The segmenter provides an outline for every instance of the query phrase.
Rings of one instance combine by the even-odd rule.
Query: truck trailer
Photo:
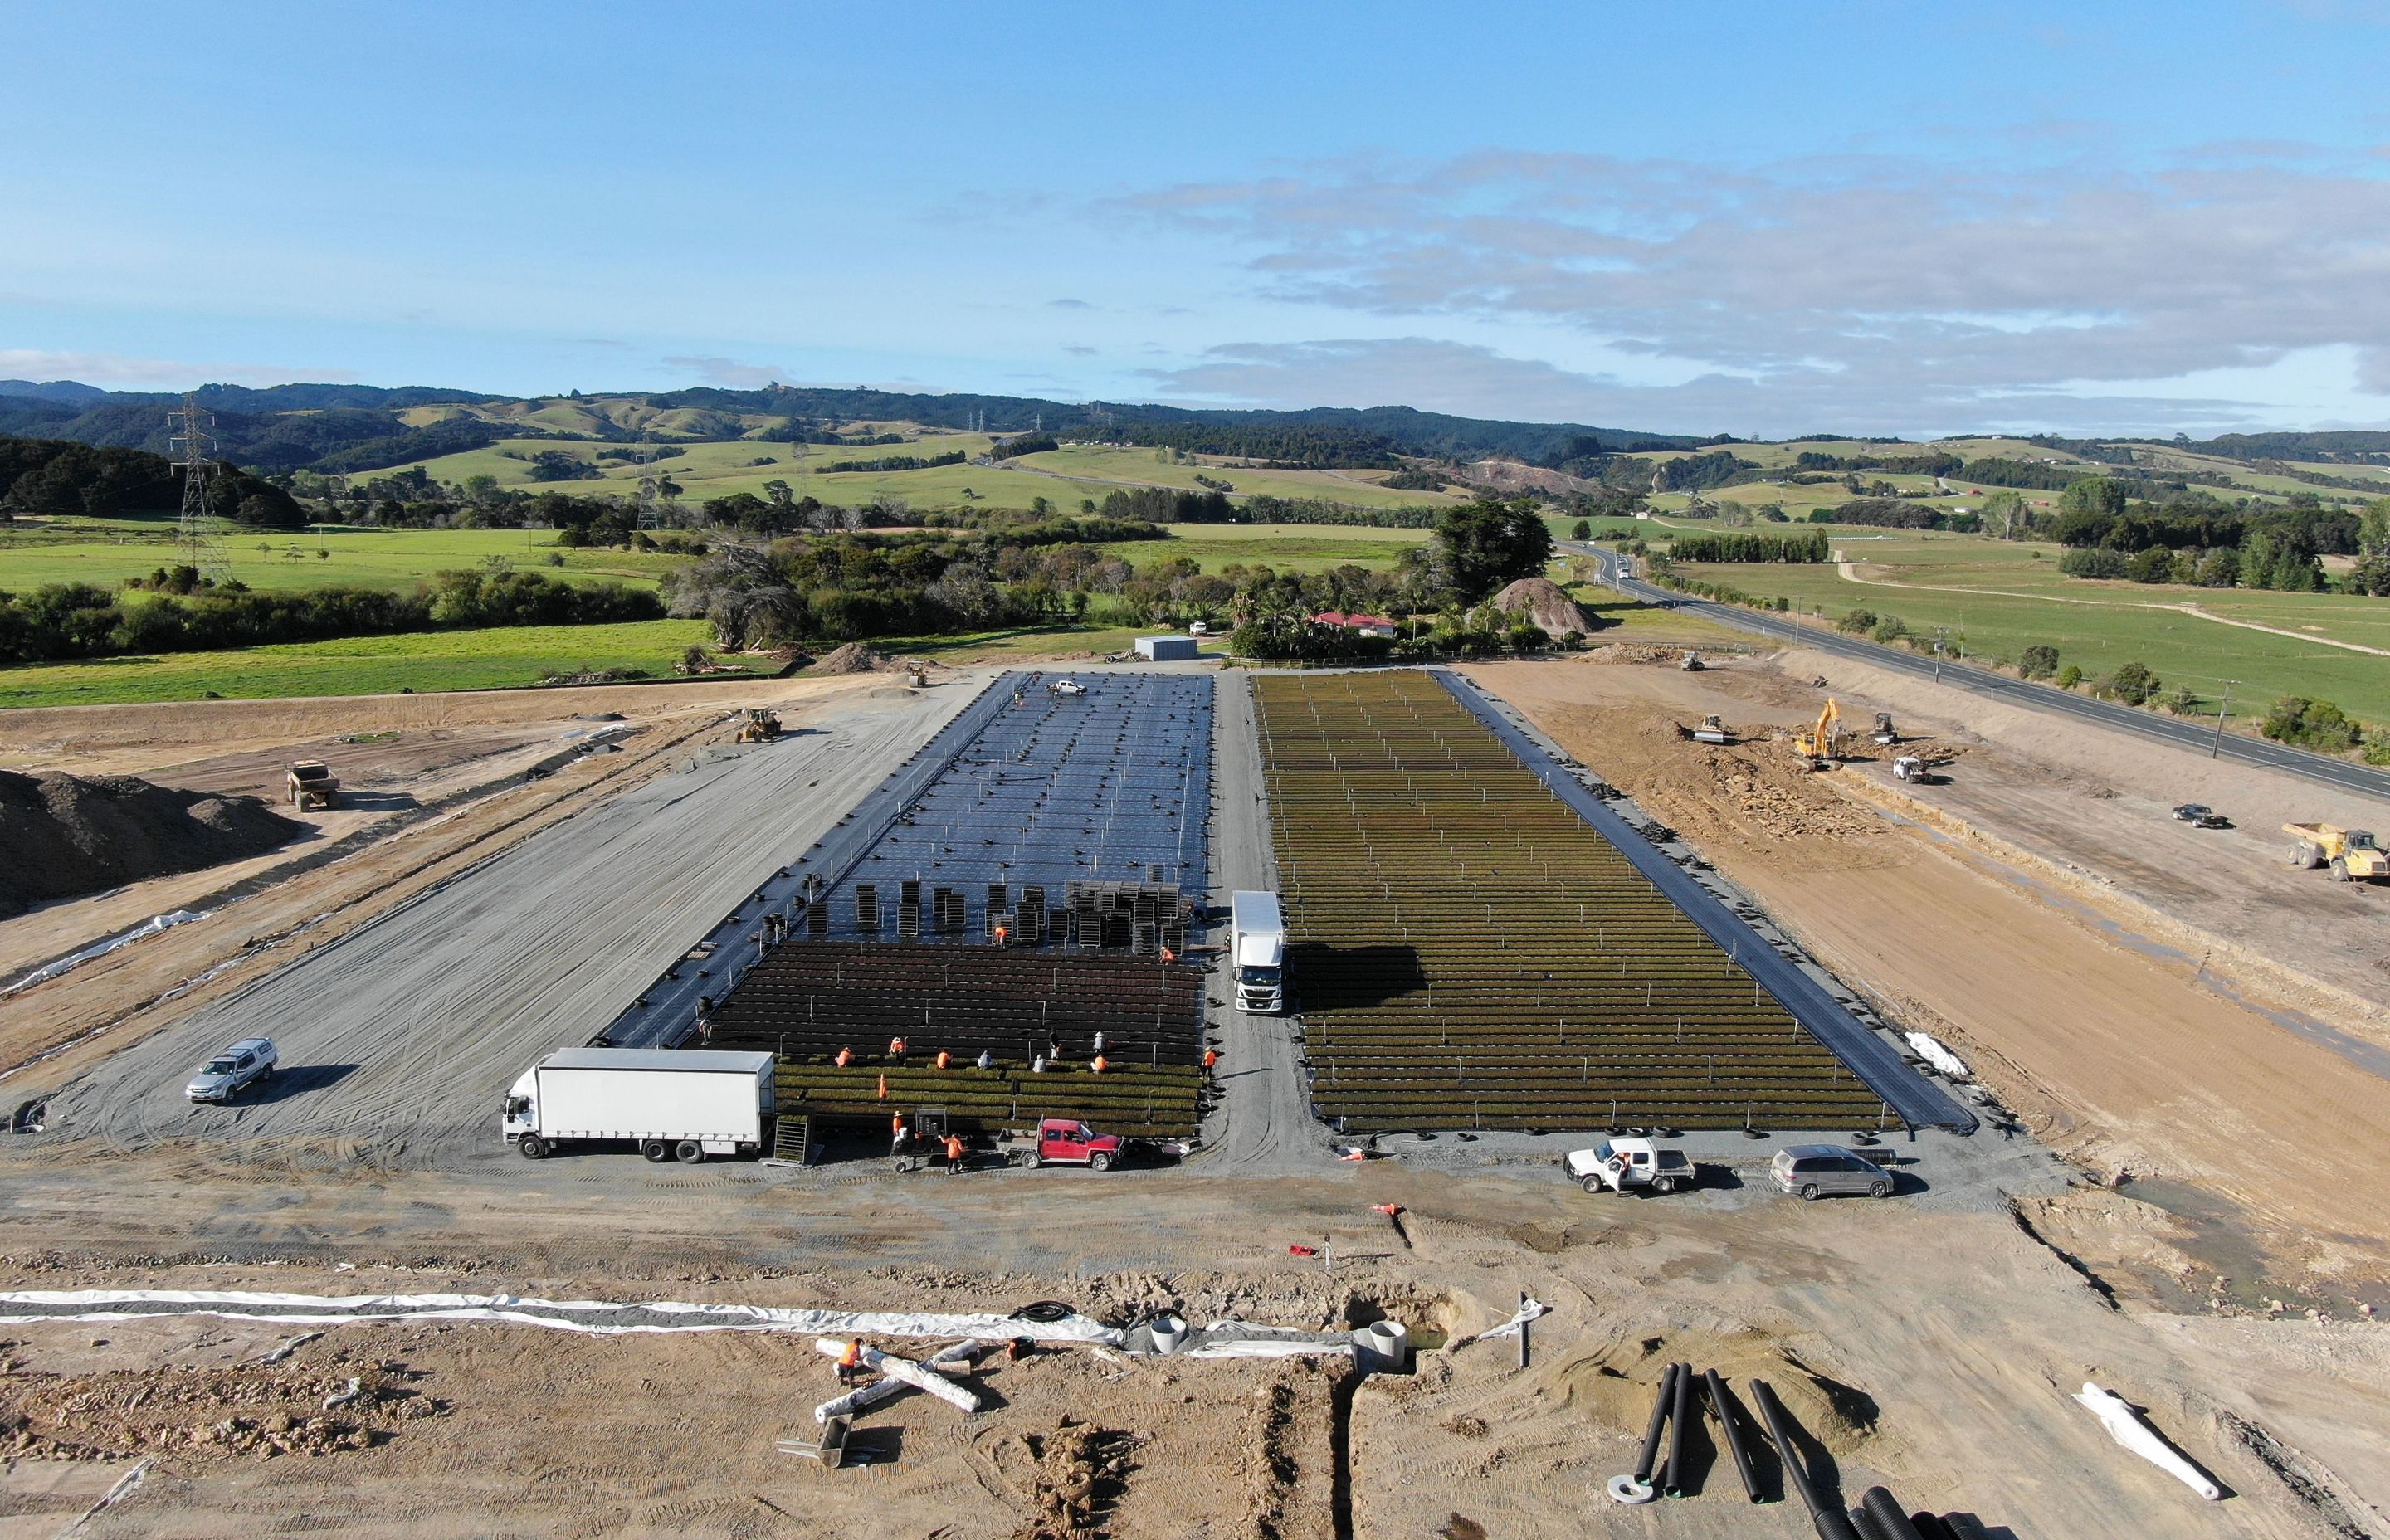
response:
[[[628,1143],[655,1163],[674,1159],[694,1163],[711,1155],[758,1155],[770,1149],[775,1111],[774,1056],[767,1052],[577,1047],[553,1052],[521,1075],[505,1097],[502,1135],[526,1159],[540,1160],[567,1143]]]
[[[1282,1014],[1286,1010],[1284,984],[1286,930],[1278,894],[1267,892],[1239,891],[1232,894],[1229,961],[1234,972],[1234,999],[1239,1009],[1252,1013]]]

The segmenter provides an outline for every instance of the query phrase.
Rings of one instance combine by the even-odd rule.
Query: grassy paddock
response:
[[[554,530],[399,530],[317,524],[301,532],[228,531],[221,542],[234,577],[257,591],[289,591],[329,585],[404,589],[439,571],[471,569],[495,557],[518,569],[574,582],[614,581],[651,588],[664,571],[682,558],[657,553],[559,547]],[[165,519],[51,520],[38,528],[0,534],[0,589],[18,592],[48,584],[85,583],[109,589],[177,561],[176,521]]]
[[[92,705],[202,699],[212,693],[234,699],[494,688],[535,684],[546,673],[634,667],[665,679],[687,646],[711,644],[710,627],[702,621],[666,620],[608,624],[418,633],[199,652],[148,655],[0,668],[0,707]]]
[[[1834,620],[1857,608],[1899,617],[1915,632],[1947,626],[1967,653],[2013,661],[2027,646],[2048,645],[2095,679],[2127,661],[2140,661],[2157,673],[2169,689],[2182,684],[2212,707],[2231,679],[2234,716],[2255,712],[2279,695],[2298,694],[2330,699],[2367,721],[2390,721],[2390,659],[2322,644],[2324,638],[2390,648],[2390,602],[2342,596],[2284,594],[2068,580],[2056,571],[2054,552],[2036,563],[2027,549],[1951,536],[1927,553],[1913,537],[1850,550],[1864,573],[1916,585],[1897,587],[1847,581],[1830,566],[1681,564],[1685,576],[1730,584],[1758,597],[1786,597],[1797,610]],[[2210,614],[2304,634],[2308,639],[2225,624],[2167,606],[2193,605]]]

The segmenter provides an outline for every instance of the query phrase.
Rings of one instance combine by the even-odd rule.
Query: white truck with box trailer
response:
[[[1240,891],[1232,893],[1229,959],[1233,973],[1234,1002],[1239,1009],[1251,1013],[1281,1014],[1285,1011],[1286,929],[1278,895],[1268,892]]]
[[[769,1150],[776,1110],[773,1054],[766,1052],[581,1047],[554,1051],[520,1076],[504,1099],[503,1137],[527,1159],[539,1160],[566,1144],[585,1142],[629,1143],[653,1163],[674,1159],[694,1163],[711,1155],[756,1155]]]

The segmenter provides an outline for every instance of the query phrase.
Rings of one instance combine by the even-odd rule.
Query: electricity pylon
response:
[[[181,409],[168,413],[170,429],[180,425],[170,440],[170,447],[179,448],[180,457],[174,462],[185,473],[177,540],[179,563],[192,568],[210,584],[227,584],[233,574],[218,536],[209,500],[209,485],[212,415],[199,404],[197,393],[185,393]]]

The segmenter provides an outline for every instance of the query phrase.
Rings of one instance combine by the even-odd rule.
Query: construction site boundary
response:
[[[1893,1046],[1844,1009],[1824,988],[1796,967],[1607,805],[1523,725],[1510,719],[1471,683],[1447,670],[1433,669],[1431,674],[1564,802],[1615,848],[1676,906],[1703,930],[1908,1125],[1971,1134],[1979,1126],[1975,1116],[1921,1076]]]

